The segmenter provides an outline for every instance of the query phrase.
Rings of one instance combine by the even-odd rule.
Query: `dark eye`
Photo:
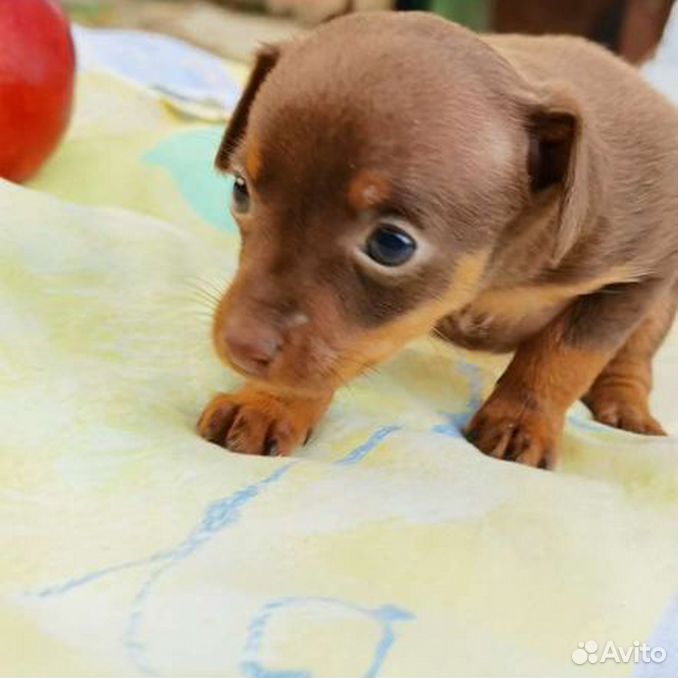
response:
[[[250,203],[250,198],[247,183],[243,177],[239,174],[236,174],[233,186],[232,197],[233,205],[236,212],[245,213],[249,211]]]
[[[416,249],[416,242],[411,236],[402,230],[392,225],[382,225],[371,234],[366,244],[366,252],[370,258],[381,265],[391,267],[399,266],[407,262],[413,255]]]

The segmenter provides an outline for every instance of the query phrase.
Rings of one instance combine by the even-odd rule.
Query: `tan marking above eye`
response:
[[[348,200],[349,204],[354,210],[359,212],[373,208],[386,201],[390,195],[390,188],[387,179],[380,173],[373,170],[363,170],[356,175],[349,184],[348,193]]]
[[[261,150],[259,144],[256,139],[252,139],[248,144],[248,145],[245,157],[245,169],[249,178],[253,181],[256,181],[260,174],[262,166]]]

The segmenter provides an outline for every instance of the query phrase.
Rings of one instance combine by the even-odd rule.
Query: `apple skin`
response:
[[[68,20],[57,0],[0,0],[0,177],[19,183],[25,181],[36,173],[56,148],[68,125],[72,109],[75,73],[75,52]]]

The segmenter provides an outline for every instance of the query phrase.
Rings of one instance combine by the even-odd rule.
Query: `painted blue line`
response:
[[[123,645],[127,653],[128,657],[141,673],[150,676],[159,675],[146,660],[146,645],[138,638],[143,619],[145,605],[157,580],[166,571],[175,563],[167,561],[155,570],[146,580],[135,596],[132,607],[123,636]]]
[[[239,518],[239,509],[260,494],[265,487],[278,481],[297,461],[293,461],[277,469],[267,477],[236,492],[230,496],[211,504],[207,509],[201,524],[201,529],[207,533],[219,531]]]
[[[135,595],[121,641],[131,662],[143,675],[154,676],[159,675],[146,658],[147,648],[140,638],[146,606],[156,584],[163,575],[208,542],[222,530],[236,522],[240,517],[240,510],[259,495],[266,487],[282,478],[297,461],[291,461],[260,481],[251,484],[222,499],[210,504],[205,510],[202,518],[195,528],[188,533],[186,537],[172,548],[160,551],[146,558],[129,561],[84,574],[57,585],[50,586],[28,595],[44,598],[64,594],[114,574],[130,569],[157,564],[156,568],[148,575]],[[399,430],[400,426],[386,426],[373,433],[364,444],[360,445],[338,461],[336,465],[351,465],[359,462],[394,432]],[[248,675],[260,678],[311,678],[309,673],[303,670],[293,670],[269,672],[255,661],[243,662]],[[365,677],[372,678],[395,638],[387,625],[377,648],[372,666]]]
[[[150,666],[146,658],[145,645],[138,639],[145,612],[145,606],[153,588],[161,576],[211,540],[220,531],[236,522],[240,517],[240,509],[259,495],[268,486],[279,480],[297,462],[291,462],[280,467],[264,479],[245,487],[232,495],[209,505],[197,530],[180,543],[168,560],[160,565],[145,581],[135,597],[123,637],[123,644],[132,663],[145,675],[154,676],[159,674]]]
[[[375,678],[380,670],[388,652],[395,640],[395,635],[391,627],[388,626],[384,629],[382,637],[378,643],[372,663],[365,674],[365,678]]]
[[[463,437],[462,431],[482,404],[483,400],[484,375],[482,370],[477,366],[471,363],[460,362],[457,366],[458,372],[468,380],[469,394],[469,398],[467,403],[462,411],[458,413],[441,413],[441,416],[445,419],[445,423],[434,425],[431,429],[432,432],[448,436],[454,438],[459,438]]]
[[[314,678],[310,672],[302,670],[275,670],[267,669],[257,662],[242,662],[240,666],[242,673],[250,678]]]
[[[381,636],[375,648],[368,667],[359,674],[362,678],[376,678],[382,667],[389,651],[396,639],[393,626],[396,622],[415,619],[413,614],[396,606],[388,605],[375,609],[371,609],[329,597],[287,597],[268,602],[254,618],[249,627],[248,637],[245,648],[245,658],[240,664],[241,671],[248,678],[313,678],[311,670],[301,668],[289,669],[272,669],[264,666],[260,659],[269,621],[274,615],[283,613],[287,610],[307,607],[324,609],[329,617],[338,609],[351,611],[356,614],[366,616],[374,621],[381,629]]]
[[[156,564],[158,565],[145,580],[134,598],[122,641],[129,658],[141,673],[151,676],[158,675],[146,659],[146,648],[139,638],[147,601],[160,577],[211,540],[222,530],[238,521],[241,509],[262,493],[264,489],[282,478],[297,462],[292,461],[280,467],[263,479],[249,485],[222,499],[212,503],[207,507],[200,522],[185,538],[172,548],[158,552],[147,558],[131,561],[94,571],[59,584],[48,587],[26,595],[44,598],[66,593],[113,574],[129,569]]]
[[[29,592],[28,595],[38,597],[49,597],[66,593],[72,590],[93,582],[105,577],[110,574],[141,566],[153,561],[158,556],[152,556],[148,558],[127,562],[91,572],[82,576],[70,579],[62,583],[41,589],[34,592]]]
[[[184,552],[191,553],[211,535],[239,518],[239,509],[258,495],[263,487],[274,482],[284,475],[295,462],[291,462],[280,467],[267,477],[238,491],[233,495],[217,501],[208,506],[198,527],[190,532],[187,537],[174,547],[156,553],[146,558],[139,559],[96,570],[78,577],[26,594],[32,597],[48,597],[65,593],[121,571],[168,560],[182,556]]]
[[[365,674],[365,678],[375,678],[380,671],[386,659],[388,653],[395,641],[396,637],[392,624],[398,621],[412,620],[415,616],[410,612],[390,605],[384,606],[374,611],[374,618],[382,620],[383,635],[375,651],[373,662]]]
[[[455,438],[461,438],[463,429],[468,420],[467,413],[455,414],[441,412],[440,414],[445,420],[445,422],[440,424],[434,425],[431,429],[432,432]]]
[[[353,450],[342,458],[335,462],[335,465],[351,465],[357,463],[363,459],[382,442],[393,433],[401,428],[399,426],[391,425],[380,428],[369,437],[367,441]]]

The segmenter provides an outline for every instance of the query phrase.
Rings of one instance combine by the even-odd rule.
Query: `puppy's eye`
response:
[[[367,241],[365,251],[369,257],[382,266],[393,267],[399,266],[407,262],[413,255],[417,246],[415,240],[406,232],[389,224],[383,224],[372,233]]]
[[[245,213],[249,211],[250,203],[250,197],[247,183],[241,174],[236,174],[233,186],[232,197],[233,206],[235,210],[240,213]]]

